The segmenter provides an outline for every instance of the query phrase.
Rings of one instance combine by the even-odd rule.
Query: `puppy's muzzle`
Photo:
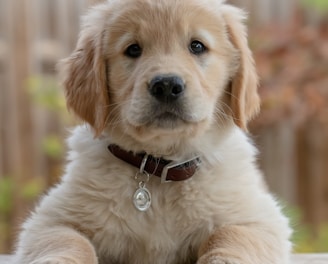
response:
[[[160,102],[165,103],[171,103],[179,99],[184,94],[185,86],[183,80],[179,77],[175,75],[158,75],[151,80],[149,84],[149,93]]]

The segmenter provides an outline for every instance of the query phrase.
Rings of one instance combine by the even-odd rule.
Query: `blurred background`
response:
[[[328,0],[238,0],[228,1],[249,11],[249,41],[254,53],[261,82],[259,90],[262,98],[262,112],[251,124],[251,132],[256,143],[260,150],[259,163],[264,172],[271,190],[285,206],[286,213],[290,216],[295,232],[293,239],[295,246],[295,252],[319,252],[328,251]],[[20,225],[42,194],[61,177],[65,156],[65,138],[68,134],[68,128],[74,124],[73,118],[67,113],[62,91],[58,84],[55,67],[57,61],[70,53],[74,48],[79,29],[79,18],[90,4],[101,1],[91,0],[0,0],[0,254],[11,252]]]

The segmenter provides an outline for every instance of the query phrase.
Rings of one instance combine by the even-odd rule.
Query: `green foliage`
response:
[[[27,82],[27,91],[35,105],[41,108],[42,111],[46,111],[54,117],[57,117],[57,120],[62,121],[66,123],[72,122],[67,113],[65,99],[61,89],[58,85],[58,81],[52,76],[30,76]],[[55,134],[51,134],[45,136],[42,140],[42,148],[47,156],[53,159],[59,159],[62,157],[64,149],[63,143],[59,137]]]
[[[328,1],[326,0],[302,0],[302,3],[305,7],[316,10],[319,13],[323,14],[328,12]]]
[[[294,236],[294,248],[295,252],[300,253],[319,253],[328,252],[328,224],[324,224],[319,227],[317,232],[312,231],[309,226],[305,225],[296,231],[295,235]]]
[[[60,138],[56,135],[49,135],[43,140],[42,145],[43,149],[48,156],[55,159],[62,157],[64,150],[64,148]]]
[[[43,181],[40,180],[42,179],[34,178],[29,181],[30,182],[25,183],[23,187],[22,186],[21,194],[24,200],[33,200],[39,196],[42,192],[44,190],[44,186]]]
[[[6,177],[2,177],[4,178],[0,178],[0,215],[6,215],[10,214],[10,213],[13,208],[13,194],[15,189],[19,188],[19,192],[22,198],[26,200],[32,200],[39,196],[44,189],[44,184],[42,180],[37,178],[32,179],[26,183],[22,184],[17,184],[12,178]]]
[[[315,229],[311,225],[305,224],[302,220],[303,216],[300,210],[296,208],[292,208],[288,207],[285,211],[286,215],[290,218],[292,227],[294,229],[294,233],[292,239],[294,246],[294,253],[317,253],[328,252],[328,224],[323,224]]]
[[[0,178],[0,213],[4,215],[9,213],[12,209],[13,204],[12,203],[13,183],[12,179],[8,177],[2,177],[4,178]]]
[[[31,76],[27,82],[27,86],[28,92],[31,96],[32,100],[33,100],[39,105],[49,110],[53,111],[57,113],[65,111],[66,107],[64,98],[60,88],[58,87],[56,79],[54,77],[36,76]]]

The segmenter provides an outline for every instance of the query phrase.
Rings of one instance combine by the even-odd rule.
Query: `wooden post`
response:
[[[306,220],[318,227],[319,225],[328,220],[328,206],[327,199],[328,187],[327,172],[328,167],[327,163],[328,149],[328,126],[322,124],[316,120],[311,120],[299,131],[298,140],[298,171],[299,175],[298,188],[298,198],[301,205],[305,212]]]
[[[29,100],[26,91],[26,81],[29,75],[28,62],[28,53],[29,49],[27,25],[26,14],[26,6],[28,3],[24,0],[17,0],[15,1],[8,1],[8,38],[9,58],[8,62],[9,72],[9,82],[7,87],[5,87],[6,92],[5,96],[6,100],[4,108],[5,113],[3,113],[6,125],[4,132],[3,148],[6,154],[5,167],[4,173],[11,177],[14,183],[13,203],[14,207],[12,212],[11,231],[11,236],[13,239],[14,227],[18,226],[26,214],[27,210],[27,205],[22,198],[22,190],[35,171],[35,161],[33,157],[33,141],[31,137],[33,134],[33,126],[31,123],[31,117]]]
[[[258,136],[255,137],[256,143],[260,149],[259,162],[271,191],[277,196],[290,204],[295,204],[297,200],[295,187],[296,181],[295,162],[296,164],[295,155],[295,142],[294,129],[289,120],[285,120],[280,123],[268,126],[257,132]]]
[[[6,138],[8,127],[7,117],[9,102],[8,104],[7,94],[9,90],[9,83],[8,72],[9,74],[8,63],[9,59],[6,40],[6,37],[8,33],[8,5],[5,1],[0,1],[0,182],[3,183],[7,175],[5,175],[8,170],[7,162],[8,158],[5,147],[6,142]],[[9,216],[2,211],[0,211],[0,252],[6,252],[6,249],[8,249],[9,235],[10,235],[7,229],[9,225],[10,221]],[[4,194],[0,192],[0,200]]]

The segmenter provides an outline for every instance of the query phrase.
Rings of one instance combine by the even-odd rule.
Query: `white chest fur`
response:
[[[128,263],[128,260],[134,259],[136,264],[158,263],[159,258],[163,263],[192,263],[192,259],[196,256],[200,243],[206,239],[212,230],[222,224],[240,221],[241,211],[248,211],[246,198],[251,191],[256,200],[254,193],[258,188],[258,176],[253,167],[249,166],[250,161],[241,159],[238,163],[232,162],[229,157],[230,152],[237,152],[232,147],[240,148],[240,145],[218,150],[223,159],[216,165],[203,164],[199,171],[190,179],[182,182],[160,183],[160,179],[154,176],[150,178],[147,187],[152,197],[152,205],[146,212],[141,212],[133,206],[133,196],[138,187],[138,183],[134,179],[135,174],[138,170],[109,154],[106,148],[106,140],[94,140],[88,131],[81,129],[70,139],[69,144],[72,150],[69,156],[70,161],[62,183],[49,194],[52,198],[43,200],[43,207],[56,208],[58,218],[58,208],[64,211],[62,221],[73,223],[78,223],[80,228],[90,231],[90,239],[94,245],[101,263]],[[248,172],[243,171],[243,164],[248,164]],[[244,154],[240,153],[242,159]]]

